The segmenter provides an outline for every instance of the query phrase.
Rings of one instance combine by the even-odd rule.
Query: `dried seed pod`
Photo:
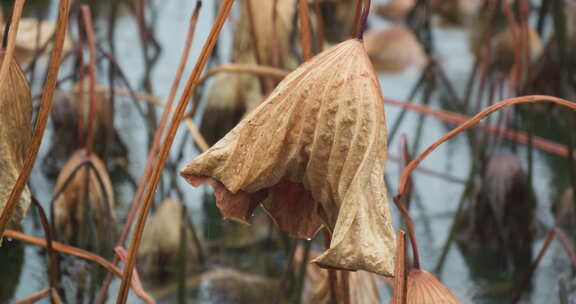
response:
[[[226,136],[207,151],[188,164],[181,173],[191,185],[211,184],[215,190],[218,206],[226,218],[247,222],[255,208],[261,203],[281,229],[296,237],[312,237],[323,224],[332,234],[330,249],[313,261],[322,266],[352,270],[365,270],[392,277],[395,243],[383,174],[387,156],[386,130],[382,94],[372,66],[361,41],[352,39],[326,50],[300,67],[285,78],[263,104],[250,113]]]
[[[89,221],[93,221],[98,244],[93,242],[88,244],[89,247],[96,246],[103,249],[105,245],[112,245],[116,236],[114,225],[116,216],[114,210],[115,204],[114,195],[111,182],[105,166],[101,160],[93,153],[87,155],[86,150],[80,149],[72,155],[59,174],[56,183],[56,192],[63,191],[54,202],[54,222],[59,238],[73,244],[83,244],[79,241],[87,239],[83,232],[88,232],[90,225]],[[92,163],[93,168],[83,164],[88,162]]]
[[[179,248],[180,249],[183,220],[183,214],[184,209],[181,203],[167,197],[160,205],[146,227],[138,254],[139,263],[144,267],[138,267],[147,275],[157,278],[161,272],[167,272],[177,273]],[[197,254],[192,231],[193,227],[184,221],[186,232],[187,264],[192,265],[196,264],[197,258]]]
[[[384,30],[373,30],[365,34],[365,41],[366,49],[377,72],[386,72],[393,73],[400,72],[411,66],[422,68],[427,64],[427,58],[423,48],[416,38],[412,31],[403,26],[393,26]]]
[[[32,116],[32,103],[30,89],[26,79],[16,60],[12,58],[10,62],[6,79],[0,80],[0,211],[2,211],[23,166],[25,157],[31,141],[32,135],[32,128],[31,124]],[[20,222],[24,217],[30,203],[30,193],[27,186],[26,186],[8,224],[8,228],[17,228]],[[5,53],[0,51],[0,62],[4,60]]]
[[[407,285],[407,304],[460,304],[458,300],[447,287],[440,282],[435,276],[424,270],[414,269],[408,274]]]

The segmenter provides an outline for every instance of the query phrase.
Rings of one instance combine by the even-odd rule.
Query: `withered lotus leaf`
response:
[[[352,270],[365,270],[392,277],[395,242],[383,176],[387,153],[386,131],[382,94],[372,66],[361,41],[353,39],[341,43],[318,55],[287,76],[261,105],[247,115],[234,129],[207,151],[188,164],[181,172],[191,185],[210,184],[214,187],[218,206],[226,218],[247,222],[256,206],[262,204],[281,229],[296,237],[311,237],[324,225],[332,234],[330,248],[312,262],[324,267]]]
[[[85,149],[80,149],[71,156],[59,173],[56,183],[55,192],[62,192],[54,202],[54,218],[55,228],[59,237],[64,241],[74,244],[81,244],[85,237],[82,232],[87,231],[91,221],[93,222],[97,239],[100,240],[98,245],[101,249],[116,237],[115,222],[115,202],[112,184],[105,165],[95,153],[88,154]],[[92,164],[92,168],[85,166],[78,168],[88,161]]]
[[[0,212],[4,209],[4,205],[11,192],[17,178],[23,166],[25,157],[32,138],[32,128],[31,124],[32,116],[32,101],[29,86],[22,71],[14,58],[12,58],[9,65],[6,79],[0,79]],[[30,193],[27,186],[25,187],[20,199],[13,212],[10,220],[8,224],[8,228],[17,228],[20,222],[25,215],[30,203]],[[5,55],[3,51],[0,54],[0,62],[3,61]]]

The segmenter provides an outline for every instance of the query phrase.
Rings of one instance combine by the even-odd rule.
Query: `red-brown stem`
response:
[[[339,298],[342,299],[342,303],[345,304],[350,304],[350,283],[349,285],[350,280],[349,279],[350,271],[344,270],[339,270],[340,273],[339,288],[340,293]]]
[[[78,122],[78,127],[77,134],[79,141],[80,146],[84,147],[86,143],[86,132],[84,107],[85,103],[85,96],[86,96],[84,88],[85,67],[84,62],[84,54],[83,54],[85,42],[82,33],[80,36],[77,50],[78,62],[80,63],[78,69],[78,75],[80,80],[78,83],[77,91],[79,95],[80,100],[80,104],[77,108]],[[80,21],[78,24],[79,32],[81,33]]]
[[[314,0],[313,5],[314,3],[314,10],[316,17],[316,32],[317,52],[319,53],[323,51],[324,41],[324,25],[322,17],[322,13],[320,5],[320,0]]]
[[[87,123],[88,123],[85,146],[88,155],[91,154],[94,142],[94,127],[96,119],[95,107],[96,99],[96,94],[95,90],[96,82],[96,49],[92,18],[90,8],[86,5],[82,5],[81,8],[89,51],[90,56],[89,61],[89,94],[90,98],[88,119]],[[82,96],[84,96],[84,92],[82,92]]]
[[[355,38],[359,40],[363,40],[363,35],[367,27],[367,22],[370,11],[371,4],[371,0],[366,0],[365,3],[363,11],[358,23],[359,25],[355,32]],[[359,0],[358,2],[359,4],[363,1]]]
[[[354,26],[352,30],[351,35],[355,37],[359,32],[361,25],[362,20],[361,19],[363,4],[364,0],[356,0],[355,14],[354,17]]]
[[[141,181],[138,186],[135,196],[132,202],[125,225],[119,240],[119,247],[124,247],[130,231],[135,216],[139,208],[142,195],[149,179],[152,167],[156,158],[156,154],[166,125],[168,120],[168,117],[171,112],[172,106],[174,100],[187,63],[194,36],[196,26],[200,10],[202,5],[202,1],[197,1],[194,11],[190,19],[189,26],[184,46],[174,80],[167,100],[164,106],[164,110],[159,123],[158,128],[155,133]],[[103,304],[106,299],[108,289],[112,279],[112,275],[108,275],[105,280],[101,289],[96,303]],[[115,265],[120,261],[116,254],[112,260]]]
[[[58,265],[56,255],[53,248],[52,243],[53,239],[51,230],[49,222],[46,214],[43,208],[39,202],[33,197],[31,199],[32,204],[37,208],[38,212],[45,235],[48,261],[48,269],[50,289],[57,290],[58,270]],[[51,299],[52,303],[54,303],[52,297]]]
[[[536,259],[530,267],[526,276],[516,290],[512,299],[511,303],[513,304],[517,303],[520,299],[523,292],[527,287],[529,283],[532,278],[534,272],[540,263],[543,257],[547,251],[551,242],[554,238],[555,233],[553,228],[548,233],[543,246],[538,255]]]
[[[405,207],[402,201],[401,202],[402,198],[398,196],[394,197],[394,201],[397,207],[401,212],[407,229],[411,244],[413,255],[413,267],[419,270],[420,268],[419,252],[415,236],[413,221],[411,217]]]
[[[53,249],[58,252],[78,257],[98,264],[114,274],[118,277],[122,277],[122,273],[119,268],[114,265],[104,258],[87,251],[57,242],[52,242]],[[8,229],[5,229],[5,237],[17,240],[37,246],[46,248],[47,244],[46,240],[28,235],[24,233]],[[143,290],[137,287],[132,280],[131,285],[136,295],[148,303],[154,303],[154,300]],[[146,299],[152,299],[151,302]]]
[[[408,180],[412,172],[420,163],[426,157],[439,146],[446,141],[477,124],[484,118],[495,112],[515,104],[528,103],[551,102],[564,106],[576,111],[576,104],[567,100],[555,97],[543,95],[531,95],[519,97],[511,98],[495,104],[485,109],[449,132],[437,140],[407,165],[402,172],[399,185],[397,197],[402,197],[406,193]]]
[[[554,227],[556,228],[553,228],[556,236],[559,241],[564,249],[569,258],[572,265],[572,267],[576,269],[576,253],[575,253],[570,241],[563,231],[558,227]]]
[[[13,303],[15,304],[30,304],[35,303],[40,300],[50,295],[51,291],[51,288],[48,288],[41,290],[32,294],[24,299],[23,299]]]
[[[423,105],[417,105],[410,102],[403,102],[385,98],[385,103],[403,107],[409,110],[418,112],[424,114],[433,116],[443,121],[454,124],[458,124],[466,122],[470,117],[458,113],[441,110],[432,109]],[[497,136],[503,137],[509,140],[525,144],[529,143],[530,137],[525,132],[512,129],[508,129],[498,126],[491,125],[483,123],[479,123],[477,127],[481,128]],[[569,155],[568,148],[564,145],[559,144],[537,136],[533,136],[533,146],[543,151],[565,157]],[[574,156],[576,157],[576,152],[574,152]]]
[[[61,0],[60,2],[56,36],[45,83],[42,94],[42,100],[40,110],[35,127],[33,137],[21,171],[4,206],[5,206],[0,217],[0,242],[3,237],[8,222],[25,186],[34,164],[42,141],[44,132],[50,112],[53,98],[53,94],[55,87],[62,54],[62,49],[68,23],[69,7],[69,0]]]
[[[298,5],[299,11],[300,29],[302,53],[303,60],[305,61],[309,60],[312,56],[311,40],[310,35],[309,13],[308,6],[308,0],[299,0]]]
[[[224,0],[222,4],[216,21],[202,50],[199,58],[187,82],[183,93],[172,118],[171,124],[159,154],[158,160],[153,169],[150,183],[145,194],[143,206],[137,221],[133,237],[130,244],[128,258],[124,269],[123,278],[120,288],[117,303],[122,304],[126,303],[128,292],[128,285],[131,280],[135,262],[136,254],[138,250],[145,224],[152,204],[152,200],[155,192],[170,149],[171,147],[191,96],[196,89],[200,75],[206,64],[215,44],[222,27],[228,16],[234,0]]]
[[[412,160],[412,156],[410,154],[408,150],[408,146],[407,139],[405,134],[401,134],[403,135],[400,138],[400,145],[402,161],[401,165],[405,166]],[[410,209],[413,187],[412,179],[410,178],[408,181],[408,188],[407,193],[405,197],[405,205],[407,210],[409,211]]]
[[[406,262],[406,245],[405,247],[406,237],[404,231],[398,229],[397,234],[396,256],[395,265],[395,274],[394,281],[393,298],[391,304],[406,304],[407,298],[407,292],[406,283],[407,279]]]

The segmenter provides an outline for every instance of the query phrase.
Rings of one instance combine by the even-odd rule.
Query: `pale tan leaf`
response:
[[[0,80],[0,212],[2,211],[8,197],[23,166],[25,156],[29,147],[32,136],[32,103],[29,86],[21,69],[15,60],[11,59],[6,79]],[[13,212],[8,227],[13,229],[18,227],[26,212],[30,203],[30,193],[27,186],[25,187],[20,199]],[[0,61],[4,60],[4,52],[0,52]]]

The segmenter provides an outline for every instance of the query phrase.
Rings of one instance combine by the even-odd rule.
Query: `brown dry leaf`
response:
[[[377,72],[395,73],[400,72],[411,66],[422,68],[427,64],[427,58],[423,48],[416,38],[413,32],[409,29],[403,26],[394,26],[383,30],[373,30],[366,33],[364,38],[367,51]]]
[[[257,49],[263,60],[260,64],[275,66],[274,58],[274,54],[279,52],[284,61],[279,66],[289,69],[294,69],[297,65],[297,61],[293,54],[292,50],[293,44],[290,37],[293,30],[293,21],[296,5],[296,0],[278,0],[274,1],[246,0],[241,2],[241,12],[237,27],[234,36],[234,51],[233,62],[238,63],[251,64],[256,63],[255,49],[252,34],[251,25],[248,12],[248,1],[253,11],[253,15],[257,42]],[[274,3],[277,2],[276,7],[276,15],[274,20]],[[273,24],[277,25],[275,31]]]
[[[515,34],[513,34],[513,31],[509,28],[502,32],[494,36],[493,44],[494,43],[492,52],[493,54],[493,61],[498,67],[509,68],[515,63],[518,49],[520,45],[526,45],[524,44],[520,44],[520,40],[528,39],[529,57],[531,62],[533,62],[540,57],[544,49],[542,40],[536,30],[530,27],[526,31],[519,29],[515,30]],[[514,35],[519,35],[518,36],[518,40],[514,39]]]
[[[433,10],[440,18],[440,25],[447,26],[462,26],[467,24],[477,13],[481,9],[482,0],[432,0],[431,5]]]
[[[293,19],[295,12],[295,0],[260,1],[254,0],[246,0],[241,2],[241,11],[234,35],[234,50],[232,62],[242,64],[260,64],[270,66],[280,66],[292,69],[296,67],[297,61],[291,49],[292,45],[290,39],[293,28]],[[201,131],[207,140],[209,144],[213,144],[220,139],[236,125],[245,113],[257,107],[262,102],[261,89],[261,83],[256,76],[243,73],[224,73],[218,75],[211,84],[208,94],[208,100],[206,110],[202,118]],[[248,8],[252,8],[252,13],[257,43],[254,43],[252,26]],[[257,56],[261,57],[261,62],[257,61]],[[276,11],[274,14],[274,5],[276,1]],[[281,57],[283,62],[278,62]]]
[[[89,83],[88,79],[77,82],[70,92],[55,91],[54,102],[51,112],[51,118],[54,134],[49,152],[43,162],[43,171],[50,176],[56,175],[63,164],[74,152],[85,145],[80,138],[86,138],[87,123],[89,114]],[[96,119],[94,123],[94,142],[98,144],[93,147],[95,153],[104,161],[108,162],[123,168],[127,162],[127,149],[120,136],[114,127],[114,112],[106,90],[96,83],[95,92],[95,113]],[[79,112],[82,108],[83,132],[79,132]]]
[[[56,21],[45,20],[38,22],[37,18],[22,18],[19,23],[18,34],[16,38],[16,45],[15,56],[18,62],[23,65],[25,64],[35,56],[36,50],[42,48],[51,39],[55,32],[56,28]],[[68,35],[65,39],[63,47],[63,52],[65,53],[71,49],[72,43]],[[43,50],[42,55],[49,54],[53,45],[51,43]],[[2,36],[0,32],[0,37]]]
[[[96,122],[94,126],[95,128],[95,143],[101,143],[98,139],[104,137],[106,132],[110,129],[113,129],[113,111],[111,103],[109,102],[106,89],[96,83],[95,90],[95,102]],[[76,83],[70,93],[71,100],[76,111],[82,110],[84,121],[87,125],[87,118],[89,114],[90,94],[90,86],[88,78],[87,76],[86,78]]]
[[[372,66],[361,41],[351,39],[319,54],[286,77],[263,104],[245,117],[233,130],[206,152],[187,165],[181,172],[191,185],[211,184],[215,190],[218,206],[226,218],[247,222],[255,208],[261,203],[282,229],[295,237],[312,237],[324,224],[333,235],[329,250],[313,261],[322,266],[352,270],[365,270],[388,276],[393,276],[394,235],[383,177],[386,158],[386,131],[382,94]]]
[[[456,233],[455,237],[461,249],[465,251],[478,253],[478,251],[489,249],[500,259],[507,258],[511,265],[517,270],[525,269],[531,265],[532,248],[537,226],[537,221],[535,215],[535,201],[534,193],[522,168],[522,164],[516,155],[510,154],[495,155],[489,159],[483,173],[483,177],[481,187],[477,187],[476,193],[470,203],[465,206],[456,224]]]
[[[218,141],[236,125],[245,114],[249,105],[258,104],[261,100],[260,89],[256,78],[236,73],[219,73],[215,78],[211,84],[208,94],[206,109],[202,117],[202,121],[200,130],[209,144],[212,145]]]
[[[447,287],[442,284],[435,276],[424,270],[413,269],[408,276],[407,283],[407,304],[460,304],[458,300]]]
[[[89,214],[90,218],[94,223],[97,238],[101,244],[91,244],[101,246],[108,242],[113,242],[116,235],[115,224],[115,201],[111,182],[105,166],[101,160],[93,153],[88,156],[85,149],[81,149],[73,154],[63,168],[57,178],[55,191],[58,192],[80,164],[90,161],[101,178],[103,187],[100,184],[97,176],[94,171],[85,166],[77,170],[58,198],[54,202],[54,216],[55,227],[59,237],[73,244],[80,244],[81,238],[86,237],[81,232],[86,231],[89,224],[85,220],[85,213]],[[87,195],[88,201],[85,201],[87,188]],[[88,180],[88,187],[85,186]]]
[[[146,227],[138,254],[138,258],[144,266],[139,268],[143,273],[153,275],[169,269],[175,270],[178,265],[178,255],[180,247],[183,210],[182,204],[167,197],[160,205]],[[197,255],[196,248],[194,244],[192,227],[186,224],[186,238],[188,265],[194,265],[197,260]]]
[[[32,103],[30,89],[26,79],[16,60],[11,59],[7,74],[7,79],[0,81],[0,212],[2,211],[7,200],[24,164],[24,160],[32,138]],[[30,193],[28,187],[26,186],[8,224],[8,228],[13,229],[17,229],[27,210],[30,203]],[[4,60],[5,53],[0,51],[0,62]]]

